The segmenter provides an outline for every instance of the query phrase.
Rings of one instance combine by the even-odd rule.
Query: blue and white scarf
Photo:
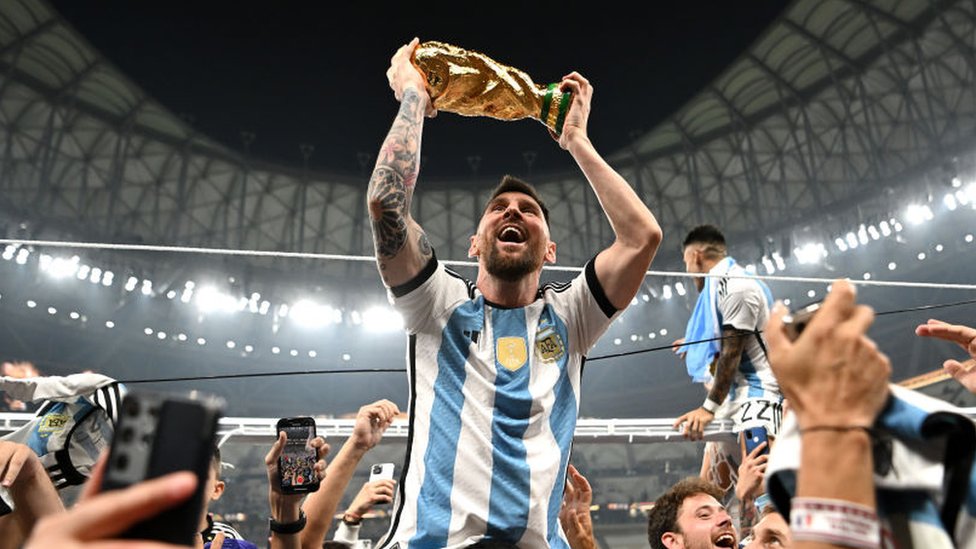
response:
[[[717,306],[717,286],[720,281],[718,277],[705,277],[704,284],[686,327],[684,341],[691,342],[713,339],[712,341],[682,346],[678,351],[685,353],[685,362],[687,371],[695,383],[704,383],[710,381],[712,377],[709,367],[721,350],[721,340],[717,339],[721,334],[722,318]],[[729,256],[719,262],[710,272],[720,272],[726,275],[735,264],[735,260]]]

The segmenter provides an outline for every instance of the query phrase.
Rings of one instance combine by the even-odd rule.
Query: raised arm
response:
[[[587,135],[587,125],[593,88],[587,80],[574,71],[562,80],[561,89],[573,91],[573,102],[558,140],[561,147],[569,151],[590,183],[615,234],[615,241],[597,256],[595,267],[597,277],[611,303],[618,309],[626,307],[635,295],[645,277],[645,273],[663,238],[662,230],[653,215],[630,186],[597,152]]]
[[[396,286],[408,282],[418,274],[432,256],[432,250],[424,232],[410,215],[410,206],[419,170],[419,159],[424,116],[434,114],[422,74],[411,64],[411,56],[418,43],[417,38],[400,48],[393,57],[387,74],[390,85],[401,107],[381,148],[368,186],[367,197],[377,263],[383,281],[388,286]]]

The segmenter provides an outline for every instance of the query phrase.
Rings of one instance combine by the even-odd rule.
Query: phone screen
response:
[[[313,423],[308,425],[287,425],[279,427],[279,431],[285,431],[287,438],[286,444],[279,459],[279,471],[282,489],[286,491],[305,491],[313,485],[318,485],[313,469],[317,459],[317,451],[310,445],[315,436],[315,427]]]

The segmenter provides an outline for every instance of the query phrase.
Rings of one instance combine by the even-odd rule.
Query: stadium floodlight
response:
[[[308,299],[303,299],[296,302],[290,309],[288,313],[288,317],[300,325],[310,328],[316,328],[336,323],[336,319],[337,313],[341,319],[341,313],[335,309],[327,305],[322,305]]]
[[[772,258],[775,263],[777,270],[785,270],[785,264],[784,260],[781,255],[777,252],[772,252]]]
[[[970,243],[972,243],[974,240],[974,236],[971,234],[967,234],[964,238],[965,242]]]
[[[668,335],[668,330],[665,328],[661,328],[663,329],[659,330],[659,335],[663,337]]]
[[[199,310],[203,313],[215,313],[220,312],[225,313],[234,312],[237,308],[237,300],[231,295],[220,292],[216,287],[210,286],[206,286],[196,293],[196,303]]]
[[[38,266],[41,271],[46,272],[50,269],[54,259],[51,255],[43,253],[39,255]]]
[[[673,297],[671,285],[665,284],[662,288],[662,298],[665,300],[669,300]]]
[[[270,305],[271,305],[269,301],[266,300],[261,302],[258,313],[262,315],[267,315],[270,309]]]
[[[10,244],[5,247],[3,253],[1,257],[5,260],[9,261],[14,257],[17,250],[17,246]]]
[[[177,292],[174,290],[170,289],[166,294],[166,298],[170,300],[175,299]]]
[[[292,349],[289,354],[293,357],[297,357],[299,353],[297,349]]]
[[[150,328],[148,327],[144,329],[144,333],[148,336],[149,335],[151,335],[155,332]]]
[[[888,267],[888,269],[892,271],[896,269],[897,268],[897,264],[894,262],[889,262]]]
[[[951,178],[951,185],[954,189],[955,188],[961,187],[962,183],[961,179],[957,176],[955,176]]]
[[[367,331],[376,332],[398,331],[403,329],[403,318],[399,313],[387,307],[376,306],[368,309],[362,314],[363,324]]]
[[[766,273],[770,275],[775,273],[776,269],[774,263],[769,257],[763,256],[762,261],[763,265],[766,270]]]
[[[908,223],[914,225],[918,225],[933,219],[934,215],[930,207],[924,204],[911,204],[906,209],[905,214],[905,218]]]
[[[49,307],[47,310],[47,311],[50,315],[54,315],[57,314],[57,309],[54,307]]]
[[[179,333],[177,336],[177,340],[183,342],[187,341],[188,338],[186,334],[184,333]]]
[[[877,228],[873,225],[870,225],[866,228],[869,235],[873,240],[877,240],[881,238],[881,235]]]
[[[891,225],[886,221],[884,220],[879,223],[879,227],[881,232],[884,237],[890,236],[892,232]]]
[[[229,349],[233,349],[236,347],[236,343],[232,340],[228,340],[226,343],[226,347]]]
[[[314,350],[309,350],[308,353],[309,358],[316,358],[317,356],[317,352]]]
[[[684,285],[681,281],[679,281],[674,284],[674,288],[678,295],[683,296],[687,294],[686,289]]]
[[[922,261],[926,259],[926,255],[924,252],[920,252],[917,256],[918,261]]]
[[[80,318],[80,314],[78,312],[74,311],[72,311],[71,313],[70,311],[69,317],[74,320],[78,320]]]
[[[74,255],[71,259],[58,257],[53,259],[47,268],[48,274],[57,279],[70,277],[76,275],[78,271],[78,267],[79,257]],[[41,259],[43,259],[43,253]]]
[[[129,276],[125,285],[124,288],[126,291],[130,292],[134,291],[139,282],[137,277],[133,276]]]
[[[158,340],[162,340],[166,339],[167,335],[165,332],[161,331],[160,331],[156,333]]]
[[[273,346],[271,350],[273,354],[280,354],[280,347],[276,346]]]
[[[351,355],[347,353],[344,353],[341,357],[343,361],[345,361],[347,362],[351,360]]]
[[[867,232],[865,224],[861,224],[858,229],[857,236],[859,244],[866,245],[869,241]]]
[[[36,307],[37,305],[37,303],[33,300],[28,300],[26,303],[27,307],[32,309]]]
[[[96,267],[92,268],[89,280],[92,284],[96,284],[100,282],[103,273],[102,269]]]
[[[152,281],[148,279],[144,279],[142,282],[141,289],[141,294],[148,296],[152,294],[153,285]]]
[[[110,320],[105,322],[105,327],[109,329],[111,329],[115,327],[115,323],[112,321]]]
[[[958,204],[956,197],[953,193],[950,193],[945,195],[943,199],[943,203],[948,210],[953,212],[957,208]]]
[[[810,242],[794,250],[794,254],[800,264],[815,264],[819,262],[829,255],[825,247],[822,243],[818,243]],[[839,238],[839,242],[843,243]]]
[[[254,351],[254,347],[252,345],[248,344],[249,345],[245,345],[244,350],[247,353],[251,353]]]
[[[835,244],[838,249],[840,252],[844,252],[848,250],[848,247],[845,241],[842,237],[837,237],[835,240]]]
[[[114,281],[114,272],[109,270],[103,271],[102,282],[102,286],[108,287],[112,285]]]
[[[16,257],[15,262],[20,265],[24,265],[26,264],[30,254],[29,250],[25,248],[21,248],[17,253]]]
[[[198,345],[200,345],[202,346],[206,344],[206,339],[202,337],[199,337],[197,340]]]

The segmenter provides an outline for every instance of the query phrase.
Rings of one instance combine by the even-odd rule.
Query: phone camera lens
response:
[[[380,474],[382,471],[382,467],[378,465],[374,465],[372,468],[372,473],[375,474]]]
[[[129,460],[128,456],[125,454],[119,454],[115,460],[116,468],[120,470],[123,470],[127,469]]]

